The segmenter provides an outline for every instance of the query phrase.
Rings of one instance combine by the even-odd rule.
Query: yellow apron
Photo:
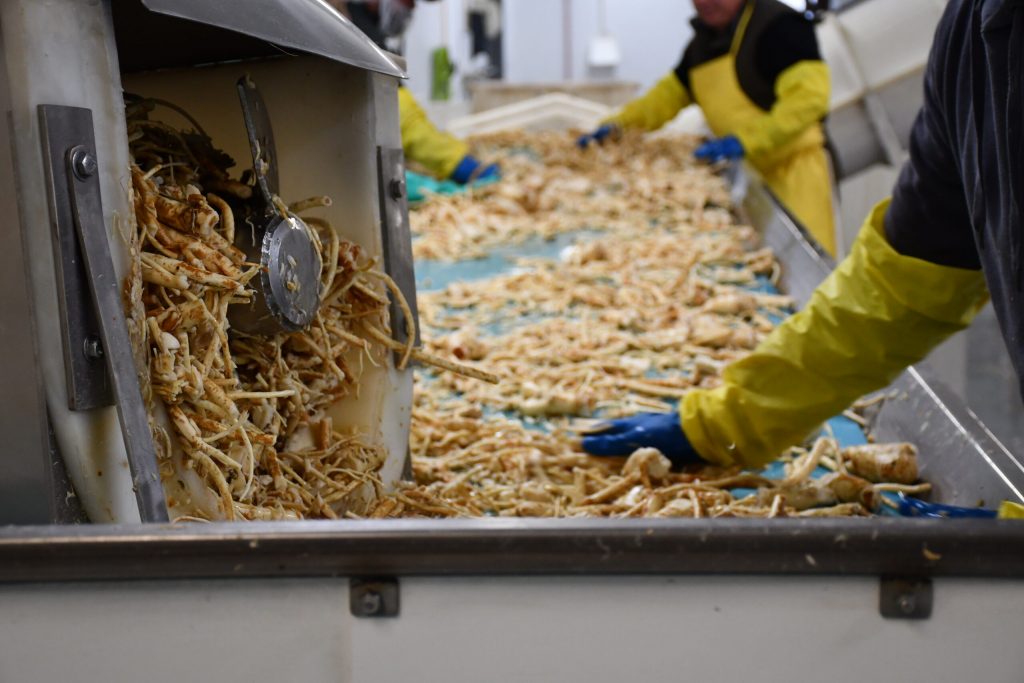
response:
[[[835,236],[830,173],[824,149],[824,138],[820,125],[814,125],[792,140],[753,164],[779,199],[830,254],[835,255]],[[701,108],[712,131],[719,137],[731,134],[747,123],[768,114],[748,98],[740,86],[736,72],[736,56],[753,9],[753,3],[749,3],[741,17],[729,53],[689,70],[691,96]]]

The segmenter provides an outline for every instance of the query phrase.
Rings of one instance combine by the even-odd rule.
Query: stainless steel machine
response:
[[[43,523],[87,518],[94,523],[168,519],[123,317],[120,285],[130,265],[124,236],[133,218],[123,91],[171,101],[192,112],[213,139],[235,159],[254,159],[264,210],[246,253],[266,267],[257,284],[259,305],[235,315],[234,325],[265,332],[304,326],[319,302],[290,296],[281,281],[283,261],[315,280],[308,240],[294,215],[282,220],[269,210],[272,194],[294,197],[321,194],[334,198],[325,215],[341,234],[378,260],[415,301],[395,91],[404,69],[323,1],[272,0],[212,3],[192,0],[0,2],[0,96],[10,124],[0,132],[2,200],[8,220],[3,231],[8,267],[4,269],[0,373],[11,388],[0,397],[0,428],[6,439],[6,474],[0,487],[0,522]],[[393,455],[382,474],[387,481],[399,477],[407,445],[412,377],[392,364],[371,368],[359,400],[340,401],[333,409],[335,424],[358,427]]]
[[[254,76],[272,113],[283,187],[321,188],[336,199],[332,222],[382,255],[398,278],[407,266],[400,186],[395,90],[401,70],[335,19],[330,36],[316,34],[327,11],[319,1],[177,2],[170,0],[0,0],[1,93],[12,126],[0,133],[0,201],[7,202],[6,242],[9,268],[3,270],[0,373],[7,385],[0,416],[7,465],[0,502],[8,526],[0,527],[0,681],[81,680],[533,681],[707,680],[861,680],[868,674],[915,680],[1018,680],[1024,656],[1017,644],[1024,625],[1024,526],[1012,521],[903,519],[355,520],[263,523],[138,524],[147,509],[132,492],[125,408],[70,409],[59,277],[53,243],[64,210],[80,213],[72,231],[88,260],[90,303],[104,297],[94,260],[118,269],[117,219],[128,211],[123,182],[127,161],[120,87],[179,101],[194,111],[238,159],[249,152],[235,90],[240,69]],[[879,440],[914,440],[937,500],[962,505],[1024,499],[1024,466],[964,407],[912,368],[896,381],[870,426]],[[784,263],[783,289],[803,302],[831,266],[759,183],[736,177],[737,199]],[[405,447],[411,378],[387,367],[346,413],[376,423],[400,466]],[[61,191],[94,178],[87,191],[102,197],[103,220],[84,225],[77,185],[61,210]],[[106,359],[109,378],[118,371],[110,357],[115,328],[81,342],[89,360]],[[61,504],[62,461],[92,524],[68,524],[73,506]],[[67,140],[52,128],[62,111],[48,106],[91,109],[91,127],[79,121]],[[108,238],[106,251],[81,238],[101,232]]]

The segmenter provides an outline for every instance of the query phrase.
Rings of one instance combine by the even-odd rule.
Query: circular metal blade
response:
[[[250,303],[230,306],[229,317],[232,327],[253,334],[267,335],[304,329],[313,321],[319,306],[319,288],[322,264],[315,248],[310,230],[306,224],[296,216],[273,214],[260,224],[252,226],[252,230],[239,229],[237,243],[250,260],[261,264],[261,273],[249,283],[255,293]]]

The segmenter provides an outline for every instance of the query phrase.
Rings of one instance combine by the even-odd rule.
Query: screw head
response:
[[[916,600],[914,596],[910,594],[901,594],[897,601],[897,605],[901,613],[908,615],[913,614],[916,609]]]
[[[377,591],[367,590],[360,598],[361,606],[365,615],[374,615],[380,612],[383,606],[382,596]]]
[[[90,153],[84,150],[78,150],[74,153],[72,161],[75,174],[81,179],[85,179],[94,175],[98,169],[96,158]]]
[[[84,342],[84,352],[87,357],[93,359],[101,359],[104,355],[103,346],[99,339],[95,337],[89,337]]]
[[[405,181],[398,179],[392,179],[389,184],[389,192],[392,199],[397,200],[402,198],[405,194]]]

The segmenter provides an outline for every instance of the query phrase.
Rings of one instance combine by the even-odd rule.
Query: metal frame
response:
[[[419,323],[414,269],[405,178],[405,167],[403,151],[398,148],[377,147],[377,168],[381,234],[383,247],[385,272],[392,278],[407,301],[413,317],[412,321],[406,321],[404,312],[393,295],[389,292],[390,305],[389,310],[392,337],[401,344],[407,343],[407,328],[410,322],[415,335],[414,346],[420,346]],[[395,357],[400,358],[403,353],[395,352]]]
[[[68,268],[59,268],[57,276],[65,288],[64,309],[74,306],[88,306],[94,309],[97,337],[84,337],[69,324],[66,328],[65,357],[80,355],[91,360],[104,359],[107,379],[111,385],[141,518],[145,522],[163,522],[169,519],[145,402],[142,395],[123,309],[122,290],[111,258],[101,199],[91,110],[55,105],[39,105],[39,117],[45,169],[55,234],[64,236],[62,250],[64,257],[79,263]],[[75,375],[68,378],[69,388],[81,386],[88,379]],[[66,278],[80,266],[79,278]],[[74,395],[68,395],[72,409],[77,409]],[[78,288],[84,285],[88,288],[84,293]],[[88,408],[99,407],[93,402]]]
[[[37,313],[32,299],[28,231],[40,227],[22,222],[21,192],[15,172],[13,139],[17,135],[10,111],[0,127],[0,207],[7,219],[1,232],[8,266],[0,271],[0,310],[4,311],[0,324],[0,373],[8,389],[0,399],[0,433],[4,434],[3,476],[0,480],[0,524],[38,524],[61,519],[58,507],[67,490],[61,484],[63,469],[59,473],[49,464],[53,461],[42,371],[37,340]],[[11,106],[6,70],[0,67],[0,106],[6,109]]]
[[[112,389],[108,378],[99,327],[82,250],[76,228],[76,217],[72,199],[73,174],[65,171],[67,147],[64,138],[74,126],[75,118],[69,107],[43,107],[39,109],[40,131],[50,210],[55,269],[59,305],[69,408],[74,411],[85,411],[113,405]],[[91,115],[87,125],[92,133]],[[51,126],[55,139],[51,141]]]

